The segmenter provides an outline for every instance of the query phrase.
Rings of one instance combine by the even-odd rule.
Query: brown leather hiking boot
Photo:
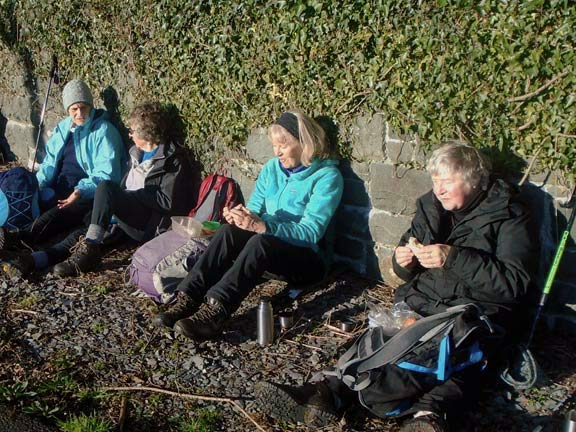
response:
[[[222,334],[222,329],[228,317],[228,315],[223,305],[215,299],[209,297],[206,302],[202,304],[197,312],[189,318],[179,320],[174,326],[174,332],[199,341],[203,340],[212,339]]]
[[[260,410],[278,420],[294,424],[301,423],[316,427],[323,427],[338,421],[340,417],[337,412],[335,396],[324,382],[308,383],[300,387],[295,387],[267,382],[259,382],[253,387]]]
[[[76,276],[83,272],[87,272],[92,270],[100,264],[102,255],[101,250],[101,245],[99,244],[88,242],[85,238],[81,238],[75,246],[71,248],[72,255],[65,261],[54,266],[53,274],[62,277]]]
[[[176,302],[166,311],[156,314],[152,319],[153,324],[159,327],[166,327],[173,328],[175,323],[183,319],[191,316],[198,310],[199,306],[198,302],[197,302],[187,295],[183,293],[179,293]]]

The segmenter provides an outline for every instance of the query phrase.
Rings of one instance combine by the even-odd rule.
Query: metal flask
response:
[[[562,432],[576,432],[576,410],[570,410],[566,415],[563,427]]]
[[[265,346],[271,344],[274,338],[274,327],[272,306],[269,297],[262,297],[259,304],[258,308],[257,323],[257,341],[261,346]]]

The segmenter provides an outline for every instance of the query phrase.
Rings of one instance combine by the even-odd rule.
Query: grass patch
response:
[[[26,309],[30,308],[34,306],[38,303],[39,299],[39,297],[35,294],[31,294],[23,297],[16,302],[14,304],[14,308],[17,309]]]
[[[74,416],[67,420],[57,422],[62,432],[112,432],[114,429],[113,425],[108,421],[93,414],[94,415],[84,415]]]
[[[191,418],[187,419],[181,419],[178,424],[178,432],[212,432],[217,430],[218,424],[221,418],[221,413],[215,410],[203,408],[196,411],[195,415]]]

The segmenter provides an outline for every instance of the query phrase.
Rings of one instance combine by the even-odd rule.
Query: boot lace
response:
[[[192,316],[191,319],[194,322],[202,322],[213,321],[218,318],[222,318],[225,317],[226,312],[223,306],[218,303],[212,304],[207,303],[203,303],[197,313]]]

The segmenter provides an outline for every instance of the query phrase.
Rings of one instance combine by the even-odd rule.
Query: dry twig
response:
[[[230,403],[235,408],[238,410],[256,426],[259,431],[266,432],[266,430],[258,423],[234,400],[230,398],[224,397],[205,396],[201,395],[182,393],[175,392],[159,388],[142,386],[144,387],[103,387],[99,390],[106,391],[143,391],[160,393],[180,397],[185,399],[209,401]]]
[[[11,312],[16,313],[22,313],[26,314],[39,315],[39,313],[35,311],[20,309],[11,309]]]
[[[125,421],[127,416],[127,405],[128,407],[127,397],[124,396],[121,401],[120,414],[119,413],[118,428],[119,432],[123,432],[124,430]]]
[[[568,70],[558,74],[553,77],[547,82],[532,92],[523,95],[510,98],[506,101],[511,102],[522,102],[538,95],[554,84],[557,81],[561,79],[568,74]]]

